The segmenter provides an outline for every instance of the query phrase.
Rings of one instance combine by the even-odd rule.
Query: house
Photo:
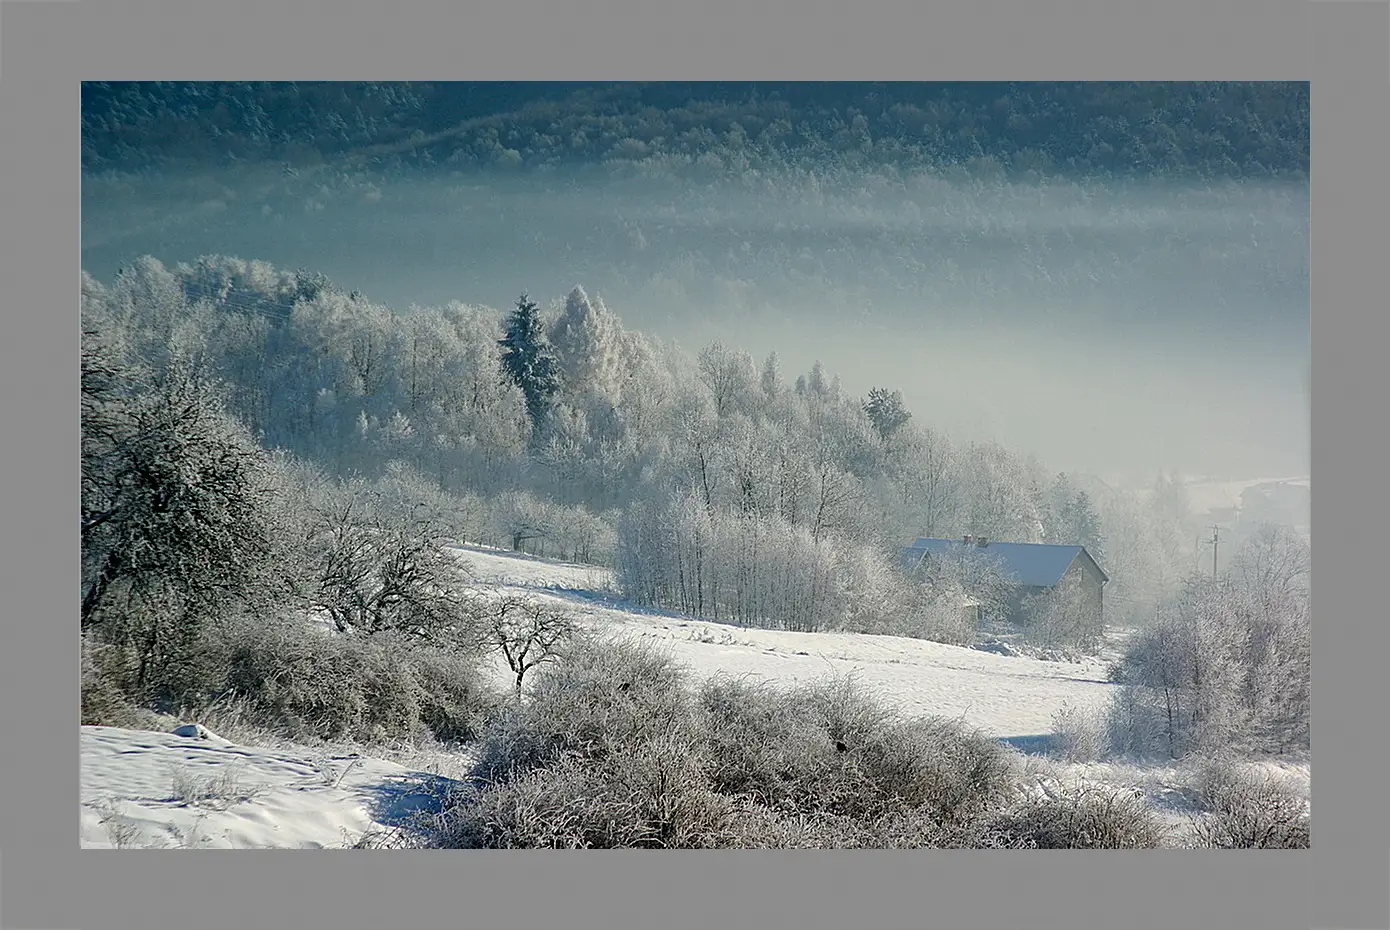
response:
[[[949,561],[956,561],[985,570],[976,573],[975,584],[982,587],[991,584],[997,589],[995,599],[976,594],[979,601],[994,600],[1000,618],[1016,625],[1028,625],[1053,607],[1071,612],[1070,625],[1100,630],[1103,616],[1103,588],[1110,579],[1082,545],[1065,545],[995,542],[983,537],[966,536],[961,539],[919,538],[903,551],[902,560],[906,570],[916,571]]]

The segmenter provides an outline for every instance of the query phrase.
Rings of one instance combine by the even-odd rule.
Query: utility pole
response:
[[[1218,572],[1218,556],[1219,534],[1219,526],[1212,525],[1213,535],[1211,541],[1213,549],[1213,578],[1216,579]]]

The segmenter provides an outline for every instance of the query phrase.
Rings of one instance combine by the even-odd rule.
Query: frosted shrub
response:
[[[1110,736],[1105,715],[1088,709],[1074,707],[1065,703],[1053,716],[1050,754],[1070,762],[1088,762],[1095,761],[1106,755]]]
[[[622,754],[661,734],[681,731],[689,725],[690,712],[681,671],[667,655],[645,646],[617,642],[579,641],[559,663],[538,668],[527,701],[509,707],[485,735],[480,771],[488,778],[544,766],[570,753],[596,760],[615,753]]]
[[[82,725],[129,727],[137,725],[139,716],[119,684],[117,666],[121,656],[117,650],[92,643],[84,636],[81,649],[81,721]]]
[[[1195,820],[1193,829],[1196,845],[1208,848],[1247,848],[1280,849],[1310,848],[1310,815],[1307,801],[1300,793],[1272,776],[1230,765],[1216,765],[1200,775],[1198,791],[1208,812]]]
[[[1162,825],[1143,797],[1133,790],[1084,786],[1076,786],[1064,790],[1059,796],[1038,798],[1021,802],[1000,817],[992,826],[1002,845],[1038,849],[1131,849],[1160,847],[1164,837]]]
[[[259,725],[292,738],[373,742],[394,739],[412,739],[428,731],[441,740],[467,738],[475,734],[496,698],[481,684],[476,665],[466,657],[438,649],[424,649],[394,637],[331,636],[300,628],[273,626],[258,635],[249,632],[238,638],[230,650],[225,691],[239,698]]]
[[[751,681],[717,678],[690,689],[682,672],[665,654],[627,643],[580,641],[555,665],[541,669],[526,700],[510,705],[486,736],[473,790],[441,817],[435,844],[460,847],[637,848],[849,848],[969,847],[987,845],[990,815],[1013,796],[1018,776],[1009,754],[999,743],[948,720],[902,720],[849,679],[833,679],[786,690]]]

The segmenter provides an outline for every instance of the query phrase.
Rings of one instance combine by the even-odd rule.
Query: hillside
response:
[[[691,669],[698,678],[720,675],[747,676],[784,684],[804,682],[831,675],[850,675],[905,714],[955,717],[1000,738],[1036,737],[1050,732],[1052,715],[1065,704],[1075,707],[1099,706],[1115,687],[1106,681],[1105,666],[1101,660],[1073,663],[1004,655],[906,637],[834,632],[813,633],[745,628],[690,618],[675,613],[636,610],[605,591],[606,573],[600,569],[533,558],[517,558],[498,550],[472,548],[455,550],[481,585],[538,596],[576,615],[590,629],[603,635],[654,642]]]
[[[213,732],[206,738],[109,727],[82,727],[81,840],[85,849],[119,846],[226,848],[334,848],[354,845],[370,833],[407,824],[414,813],[433,810],[444,791],[471,763],[468,749],[407,751],[395,761],[349,746],[308,746],[264,738],[260,747],[234,742]],[[452,550],[468,567],[479,590],[486,592],[524,592],[572,612],[589,630],[611,637],[652,641],[689,668],[696,679],[718,675],[745,676],[785,685],[847,674],[906,715],[955,717],[1005,740],[1048,734],[1052,715],[1064,705],[1095,706],[1111,693],[1099,663],[1075,664],[1006,656],[901,637],[743,629],[669,614],[633,610],[604,591],[609,575],[602,569],[478,548]],[[505,684],[504,668],[498,662],[498,684]]]

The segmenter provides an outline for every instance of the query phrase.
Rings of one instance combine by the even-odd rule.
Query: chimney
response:
[[[978,548],[983,548],[987,547],[989,541],[987,537],[981,536],[976,538],[975,542]]]

